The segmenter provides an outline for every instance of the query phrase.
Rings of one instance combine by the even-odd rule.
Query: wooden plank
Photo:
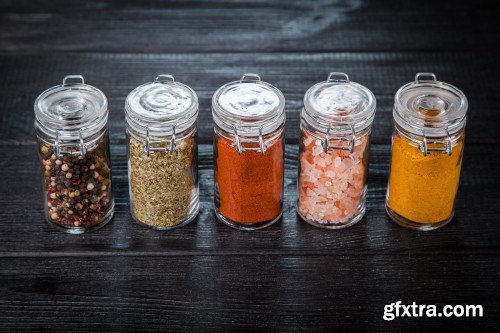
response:
[[[66,74],[82,73],[89,83],[101,88],[109,98],[110,112],[110,127],[112,143],[124,143],[124,100],[128,93],[138,85],[150,81],[159,73],[172,73],[180,81],[191,85],[200,96],[199,139],[201,143],[212,143],[211,98],[216,89],[224,83],[238,79],[245,72],[255,72],[282,90],[286,98],[287,118],[287,143],[298,143],[299,115],[304,93],[314,83],[325,80],[328,73],[333,70],[348,72],[352,79],[369,87],[377,97],[378,108],[373,128],[372,143],[389,143],[392,130],[392,112],[394,94],[400,86],[412,80],[417,71],[434,71],[438,78],[456,85],[462,89],[469,98],[470,108],[467,129],[467,143],[500,143],[500,132],[490,124],[500,123],[500,96],[497,92],[497,73],[500,69],[500,59],[494,53],[454,52],[450,53],[332,53],[310,54],[244,54],[238,53],[218,54],[171,54],[157,55],[135,54],[82,54],[78,53],[41,55],[0,55],[0,99],[0,141],[33,141],[33,104],[38,94],[49,87],[60,83]]]
[[[167,329],[178,331],[221,331],[231,329],[264,329],[276,331],[333,330],[355,330],[426,331],[434,329],[464,329],[499,328],[500,300],[498,273],[500,266],[496,256],[428,255],[391,256],[379,255],[301,256],[267,256],[250,254],[246,256],[197,256],[193,257],[145,258],[140,255],[132,257],[96,258],[91,255],[84,258],[0,258],[0,319],[2,331],[116,331],[163,331]],[[483,306],[484,318],[397,318],[392,321],[383,321],[384,305],[397,301],[407,304],[435,304],[439,310],[446,304],[479,304]]]
[[[79,236],[65,235],[44,222],[39,173],[33,144],[16,145],[0,144],[0,156],[10,156],[0,161],[3,176],[0,197],[2,231],[0,235],[0,256],[128,256],[140,253],[144,256],[159,256],[212,254],[229,255],[246,253],[273,254],[342,255],[351,253],[364,254],[405,254],[446,253],[452,255],[457,253],[500,254],[500,231],[498,225],[500,213],[498,185],[500,181],[500,174],[496,172],[500,159],[498,147],[494,145],[471,145],[466,147],[461,186],[457,202],[455,219],[446,227],[429,233],[407,230],[390,221],[385,214],[384,206],[390,147],[386,145],[373,145],[371,151],[367,215],[358,225],[343,230],[329,231],[312,227],[299,219],[295,211],[297,164],[298,149],[296,145],[287,145],[283,220],[264,230],[249,233],[232,229],[218,222],[213,215],[213,155],[211,145],[201,145],[199,150],[201,211],[197,220],[187,226],[168,232],[161,232],[149,229],[132,222],[129,211],[126,151],[123,145],[112,146],[113,178],[113,188],[116,201],[116,212],[114,220],[107,226],[96,232]]]
[[[308,52],[341,51],[386,51],[403,50],[408,51],[479,50],[492,51],[498,49],[497,35],[500,29],[496,23],[499,11],[494,1],[476,1],[471,3],[436,1],[363,1],[359,0],[339,1],[326,0],[305,2],[301,1],[261,1],[257,2],[239,1],[219,1],[173,2],[128,0],[117,3],[110,0],[80,1],[70,3],[60,0],[31,1],[27,0],[13,1],[2,1],[0,8],[0,50],[12,52],[83,51],[152,53],[185,52],[231,52],[282,51],[287,52],[304,51]]]

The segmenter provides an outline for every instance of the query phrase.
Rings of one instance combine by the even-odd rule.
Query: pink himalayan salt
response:
[[[299,177],[299,192],[298,209],[302,216],[311,221],[322,224],[337,224],[346,223],[359,213],[359,208],[365,188],[365,176],[366,170],[365,151],[368,145],[368,137],[364,136],[357,139],[352,153],[346,150],[331,150],[325,153],[320,141],[305,133],[303,138],[304,148],[300,155],[301,171]]]

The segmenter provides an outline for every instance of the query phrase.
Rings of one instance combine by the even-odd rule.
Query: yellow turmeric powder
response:
[[[459,182],[463,151],[463,135],[453,147],[451,156],[440,152],[433,152],[426,156],[413,144],[407,139],[396,134],[393,138],[392,155],[387,200],[387,205],[390,210],[412,222],[421,223],[441,223],[451,219],[454,211],[454,204]]]

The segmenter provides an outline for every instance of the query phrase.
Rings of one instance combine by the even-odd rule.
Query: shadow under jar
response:
[[[365,214],[369,147],[371,128],[375,113],[376,101],[372,92],[360,84],[350,81],[347,74],[334,72],[329,74],[327,81],[318,83],[305,92],[304,105],[301,115],[301,132],[299,158],[298,195],[297,210],[302,219],[317,227],[332,229],[344,228],[358,223]]]
[[[174,80],[172,75],[159,75],[154,81],[135,88],[128,96],[125,103],[130,203],[132,217],[140,224],[159,230],[168,230],[185,225],[194,220],[199,210],[196,127],[199,105],[197,96],[191,88]]]
[[[76,234],[98,229],[105,225],[112,217],[114,212],[114,203],[111,186],[111,168],[109,156],[109,141],[107,128],[108,106],[106,97],[99,89],[84,83],[83,77],[79,75],[65,76],[62,84],[44,91],[35,102],[35,126],[39,152],[43,169],[43,180],[45,215],[47,222],[66,232]]]
[[[237,229],[246,230],[253,230],[266,227],[274,223],[281,217],[282,211],[284,167],[284,146],[285,102],[283,94],[275,87],[261,80],[257,74],[244,74],[239,81],[231,82],[219,88],[213,96],[212,107],[214,121],[215,189],[215,213],[222,222]]]
[[[447,83],[438,81],[433,73],[417,73],[414,82],[410,82],[399,89],[395,96],[395,104],[393,112],[394,122],[394,130],[392,138],[392,155],[386,201],[386,210],[391,219],[405,227],[421,230],[432,230],[445,225],[451,220],[454,214],[455,200],[459,183],[464,145],[464,132],[468,103],[464,94],[457,88]]]

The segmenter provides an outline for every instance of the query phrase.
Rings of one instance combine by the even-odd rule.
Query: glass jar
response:
[[[198,180],[196,126],[199,107],[197,94],[187,85],[175,81],[172,75],[159,75],[154,81],[135,88],[127,97],[125,104],[130,204],[132,218],[139,223],[158,230],[167,230],[185,225],[195,218],[199,210],[199,195]]]
[[[106,96],[99,89],[84,83],[84,78],[80,75],[69,75],[64,78],[62,84],[48,89],[39,95],[34,104],[35,126],[39,152],[43,169],[43,180],[45,216],[48,222],[66,232],[76,234],[98,229],[105,225],[112,217],[114,212],[114,203],[111,186],[111,168],[109,156],[109,142],[107,126],[108,114],[108,105]]]
[[[405,227],[421,230],[433,230],[446,224],[453,218],[455,200],[459,182],[464,144],[464,132],[468,103],[464,94],[454,86],[437,80],[433,73],[417,73],[414,82],[410,82],[399,89],[395,96],[395,104],[393,112],[394,122],[394,130],[392,138],[392,155],[386,201],[386,210],[391,219]]]
[[[214,121],[215,213],[222,222],[237,229],[252,230],[263,228],[274,223],[281,217],[282,211],[284,167],[284,144],[285,100],[283,95],[277,88],[261,80],[258,74],[244,74],[239,81],[231,82],[219,88],[215,93],[212,100],[212,110]]]
[[[376,108],[376,100],[372,92],[360,84],[350,81],[346,73],[331,72],[326,81],[318,83],[307,91],[304,98],[304,106],[301,113],[301,132],[299,158],[298,195],[297,210],[301,218],[310,224],[321,228],[336,229],[348,227],[360,221],[364,214],[366,201],[368,161],[371,128]]]

